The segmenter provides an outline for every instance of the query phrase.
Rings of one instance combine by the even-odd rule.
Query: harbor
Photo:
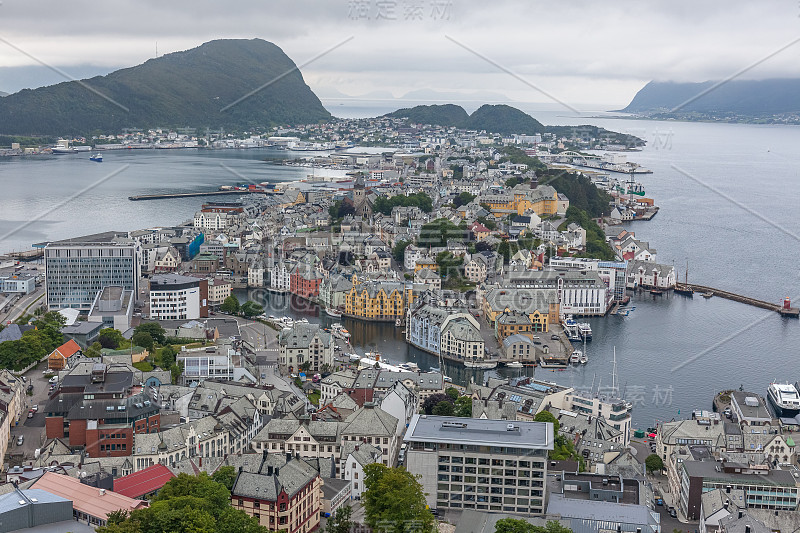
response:
[[[791,301],[787,296],[781,304],[776,304],[731,292],[697,284],[683,283],[677,283],[675,289],[675,293],[691,296],[695,294],[700,294],[705,298],[710,298],[715,296],[748,305],[776,312],[785,317],[794,318],[800,317],[800,309],[791,306]]]

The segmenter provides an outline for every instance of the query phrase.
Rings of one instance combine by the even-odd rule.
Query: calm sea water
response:
[[[652,221],[631,223],[628,227],[657,250],[659,262],[675,264],[682,276],[688,259],[690,280],[776,302],[787,296],[800,304],[797,206],[800,202],[800,127],[639,121],[573,115],[567,111],[538,111],[521,106],[546,124],[592,124],[641,136],[649,142],[645,149],[627,156],[655,172],[638,178],[662,210]],[[588,346],[589,364],[564,371],[536,370],[536,377],[572,386],[605,391],[611,384],[615,348],[619,386],[636,405],[634,416],[637,425],[649,425],[655,420],[682,417],[695,408],[709,408],[715,391],[742,386],[763,395],[770,381],[800,380],[796,362],[800,337],[800,323],[763,310],[715,298],[638,295],[631,302],[637,308],[628,316],[591,319],[595,339]],[[202,202],[202,198],[140,202],[127,201],[129,195],[171,191],[213,190],[222,184],[290,180],[304,177],[309,169],[273,166],[260,160],[283,155],[269,150],[223,151],[108,152],[102,165],[81,156],[0,160],[0,251],[28,249],[33,242],[114,229],[131,229],[187,221]],[[395,325],[344,321],[357,352],[377,350],[393,361],[415,360],[421,367],[439,366],[434,358],[407,346]],[[318,309],[271,296],[267,314],[315,317]],[[363,107],[340,106],[332,111],[337,116],[375,116],[391,110],[384,103]],[[445,364],[445,372],[457,382],[482,381],[484,374]],[[486,374],[513,375],[529,371],[499,369]],[[327,324],[331,320],[324,315],[318,319]]]

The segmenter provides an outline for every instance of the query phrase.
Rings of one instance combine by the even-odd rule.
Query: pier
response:
[[[152,194],[146,195],[129,196],[129,201],[137,201],[176,198],[181,198],[207,196],[226,195],[240,195],[252,193],[266,193],[262,190],[257,190],[253,191],[249,190],[216,190],[218,191],[197,192],[175,193]]]
[[[790,307],[786,305],[771,303],[746,296],[702,285],[687,283],[677,283],[675,288],[680,291],[688,292],[693,291],[696,293],[707,294],[765,309],[779,313],[782,316],[794,318],[800,317],[800,310],[794,307]]]

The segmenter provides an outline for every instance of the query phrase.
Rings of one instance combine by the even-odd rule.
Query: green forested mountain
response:
[[[385,116],[397,118],[406,118],[412,123],[437,125],[445,127],[454,126],[460,128],[479,130],[501,134],[524,133],[531,134],[545,132],[544,126],[532,117],[517,109],[507,105],[493,105],[485,104],[470,115],[460,106],[452,104],[442,105],[421,105],[410,108],[400,109]]]
[[[212,41],[190,50],[170,54],[147,61],[143,64],[86,80],[66,82],[32,90],[26,89],[0,99],[0,133],[28,135],[52,135],[85,134],[93,132],[117,132],[125,128],[173,127],[218,128],[240,130],[282,124],[305,123],[330,119],[330,114],[304,81],[294,62],[276,45],[260,39],[244,40],[232,39]]]
[[[420,124],[434,124],[446,127],[454,126],[457,127],[464,127],[469,118],[469,114],[460,106],[453,104],[445,104],[441,105],[419,105],[412,108],[404,108],[385,115],[394,118],[407,118],[410,122]]]

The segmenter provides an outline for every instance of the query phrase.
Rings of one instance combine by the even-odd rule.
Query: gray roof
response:
[[[329,346],[331,342],[331,335],[323,330],[319,324],[303,323],[295,323],[292,328],[287,328],[281,331],[279,335],[279,340],[280,344],[289,348],[308,348],[312,340],[317,337],[324,346]]]
[[[364,408],[354,412],[345,419],[343,431],[344,434],[353,435],[390,436],[394,435],[397,428],[398,419],[381,409],[370,404],[365,404]]]
[[[567,498],[563,494],[551,493],[548,500],[547,513],[559,515],[563,518],[569,518],[574,519],[626,524],[647,525],[658,523],[653,519],[647,506],[635,504],[626,504],[602,501]]]
[[[529,422],[480,419],[468,419],[455,417],[417,415],[413,416],[403,441],[418,442],[433,442],[457,444],[475,444],[495,446],[507,446],[525,449],[553,449],[553,425],[545,422]]]
[[[719,522],[720,527],[724,529],[726,533],[772,533],[772,529],[759,520],[749,515],[745,510],[743,515],[740,519],[738,513],[722,518]]]
[[[291,498],[318,476],[318,472],[310,465],[301,459],[294,459],[281,466],[276,468],[271,475],[264,473],[240,472],[236,479],[230,495],[269,501],[276,501],[279,494],[283,491]]]
[[[699,477],[704,479],[721,481],[725,482],[736,481],[753,485],[776,486],[795,486],[795,481],[790,471],[786,470],[775,470],[763,471],[758,474],[745,474],[733,472],[725,472],[722,468],[716,469],[723,464],[715,461],[684,461],[682,464],[687,473],[691,477]]]
[[[12,323],[4,328],[0,333],[0,342],[19,340],[22,336],[22,332],[19,325]]]

